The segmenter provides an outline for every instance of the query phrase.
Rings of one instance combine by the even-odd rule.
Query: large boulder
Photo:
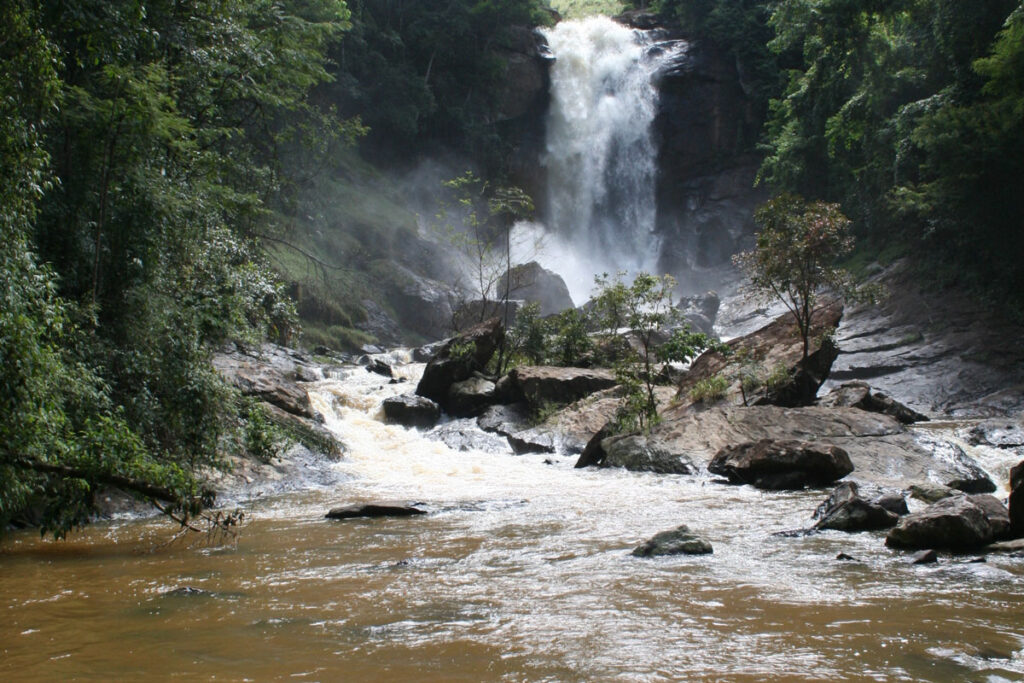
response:
[[[759,488],[773,490],[792,489],[827,485],[851,473],[855,469],[847,453],[839,447],[821,443],[762,439],[758,441],[728,446],[719,451],[708,465],[708,472],[724,475],[734,484],[749,484]]]
[[[386,420],[409,427],[415,427],[423,429],[428,429],[434,426],[440,418],[440,407],[436,402],[421,396],[407,394],[386,398],[383,403],[383,410]]]
[[[506,290],[506,280],[508,284],[509,298],[539,303],[541,317],[559,313],[574,306],[570,293],[562,277],[552,271],[545,269],[538,262],[532,261],[515,267],[511,269],[508,279],[503,275],[498,283],[496,291],[503,295]]]
[[[309,370],[299,370],[306,367],[306,357],[283,347],[265,344],[257,352],[241,348],[214,355],[213,365],[227,381],[240,390],[243,395],[255,397],[293,415],[308,418],[315,418],[306,390],[298,384],[300,375],[307,376]]]
[[[421,275],[394,261],[375,262],[373,271],[383,289],[389,303],[394,310],[396,319],[406,328],[417,334],[432,340],[442,338],[451,328],[453,313],[451,302],[457,298],[456,291],[450,284]]]
[[[454,384],[470,378],[474,372],[482,371],[498,347],[504,333],[504,329],[499,318],[493,318],[468,329],[458,336],[446,340],[426,366],[415,393],[432,400],[447,408],[450,387]]]
[[[711,554],[713,550],[712,545],[705,539],[691,531],[687,525],[681,525],[675,529],[660,532],[634,549],[631,554],[637,557],[648,557],[667,556],[684,554],[691,555]]]
[[[490,405],[495,401],[495,383],[481,376],[474,376],[465,380],[454,383],[449,387],[446,408],[451,415],[458,417],[471,417],[479,415]]]
[[[831,507],[815,525],[815,529],[822,530],[830,529],[848,532],[868,531],[889,528],[898,523],[899,516],[876,503],[872,503],[856,495]]]
[[[636,434],[609,437],[601,443],[605,456],[600,464],[604,467],[619,467],[632,471],[642,471],[666,474],[693,474],[697,469],[685,455],[670,452],[656,445],[651,444],[645,436]]]
[[[822,303],[812,317],[811,342],[807,362],[803,361],[803,345],[793,317],[788,313],[750,334],[731,340],[727,344],[731,352],[727,354],[712,350],[699,356],[677,386],[681,406],[699,409],[690,398],[691,391],[700,383],[717,376],[730,378],[725,397],[727,404],[796,406],[810,404],[826,377],[838,351],[825,333],[835,328],[842,317],[843,305],[839,300]]]
[[[660,413],[661,421],[651,429],[650,439],[670,451],[687,454],[698,465],[706,463],[720,450],[729,445],[765,439],[819,441],[838,446],[846,451],[855,467],[853,477],[856,481],[886,490],[903,490],[911,483],[931,481],[946,484],[970,484],[969,489],[993,485],[970,457],[955,445],[908,428],[890,416],[849,408],[751,406],[712,407],[696,412],[683,404],[668,406]]]
[[[871,388],[866,382],[854,381],[842,384],[818,401],[818,405],[829,407],[853,407],[872,412],[882,413],[893,417],[903,424],[910,424],[923,421],[928,421],[928,417],[909,408],[880,392],[872,392]]]
[[[1024,537],[1024,461],[1011,468],[1010,475],[1009,517],[1011,528],[1011,534],[1015,537]]]
[[[520,394],[535,412],[555,405],[565,405],[595,393],[616,386],[615,374],[609,370],[546,366],[522,366],[513,370],[509,376]]]
[[[968,496],[959,495],[943,499],[918,512],[903,517],[898,525],[890,530],[886,539],[886,545],[893,548],[912,549],[946,549],[956,551],[964,551],[981,547],[996,539],[996,531],[983,506]]]

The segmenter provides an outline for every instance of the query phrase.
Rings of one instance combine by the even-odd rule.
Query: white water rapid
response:
[[[548,173],[548,208],[543,227],[531,226],[546,233],[540,262],[564,277],[577,304],[590,297],[594,274],[654,270],[659,246],[654,231],[656,214],[655,197],[657,149],[652,133],[658,95],[654,81],[655,74],[675,55],[673,43],[656,43],[648,32],[633,30],[602,16],[563,22],[544,32],[555,59],[551,73],[551,102],[548,118],[544,163]]]

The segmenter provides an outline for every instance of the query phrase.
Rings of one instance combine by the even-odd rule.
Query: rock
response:
[[[825,517],[837,508],[844,503],[859,497],[859,486],[854,482],[847,481],[841,483],[833,489],[828,498],[819,505],[813,514],[814,519],[819,520]]]
[[[532,261],[513,267],[508,279],[510,298],[539,304],[541,317],[553,315],[575,306],[563,278],[552,271],[545,269],[537,261]],[[503,274],[495,291],[504,293],[506,284],[506,278]]]
[[[495,48],[504,67],[504,73],[499,81],[495,99],[494,117],[496,121],[506,121],[528,117],[533,112],[543,112],[548,97],[549,77],[547,65],[547,47],[545,37],[527,26],[507,26],[501,41]]]
[[[957,444],[925,431],[915,435],[916,440],[923,446],[931,451],[937,461],[947,463],[950,469],[956,471],[956,475],[944,478],[943,482],[946,486],[968,493],[991,493],[996,491],[996,485],[982,468]]]
[[[655,13],[647,10],[639,9],[628,10],[614,17],[615,21],[631,28],[642,30],[651,30],[661,27],[661,22],[659,16]]]
[[[404,517],[422,515],[426,514],[426,511],[413,505],[394,502],[380,503],[352,504],[331,509],[325,516],[328,519],[376,518],[385,517]]]
[[[592,466],[597,466],[603,463],[606,455],[602,445],[604,441],[613,435],[614,431],[614,424],[609,421],[597,432],[592,437],[585,446],[574,467],[581,468]]]
[[[841,552],[837,554],[835,559],[841,561],[846,561],[859,562],[860,560],[844,552]]]
[[[985,546],[984,550],[987,552],[1024,553],[1024,538],[1017,538],[1015,539],[998,542]]]
[[[938,559],[938,556],[935,550],[931,549],[922,550],[912,555],[910,559],[910,564],[917,565],[937,563]]]
[[[480,376],[475,376],[468,379],[454,383],[449,387],[446,405],[447,411],[452,415],[458,417],[470,417],[479,415],[490,405],[494,402],[495,392],[495,383]]]
[[[782,315],[757,331],[727,342],[732,354],[726,355],[716,351],[708,351],[696,359],[678,386],[678,397],[682,408],[696,409],[689,396],[692,389],[699,383],[716,376],[731,377],[725,396],[727,403],[734,405],[745,402],[749,405],[773,405],[792,407],[811,403],[818,389],[825,380],[838,351],[830,342],[820,342],[821,333],[834,328],[842,318],[843,306],[839,300],[823,303],[813,316],[810,352],[806,364],[802,363],[802,343],[791,314]],[[740,375],[745,371],[754,373],[762,382],[760,388],[747,390],[741,384]],[[765,381],[769,375],[788,376],[788,381],[778,384]]]
[[[444,442],[450,449],[462,452],[473,451],[479,451],[491,453],[507,453],[508,445],[505,439],[494,434],[481,431],[471,422],[466,420],[455,420],[439,425],[425,434],[428,439]]]
[[[899,519],[898,515],[875,504],[858,497],[840,503],[815,525],[815,529],[824,530],[829,529],[850,532],[868,531],[889,528],[895,525]]]
[[[453,287],[449,284],[420,275],[409,268],[394,261],[381,261],[374,264],[374,271],[378,276],[378,282],[395,313],[395,318],[406,328],[417,334],[430,339],[441,339],[450,330],[453,318],[452,301],[456,300],[456,293]]]
[[[297,441],[314,452],[325,455],[332,460],[340,459],[344,453],[344,446],[331,431],[315,420],[290,413],[272,404],[264,404],[267,416],[272,422],[280,427]]]
[[[518,455],[533,453],[554,453],[558,450],[557,437],[553,434],[533,429],[529,429],[508,435],[507,440],[514,453]]]
[[[619,467],[632,471],[654,472],[664,474],[692,474],[697,470],[692,462],[683,455],[672,453],[648,442],[647,438],[641,435],[627,435],[613,436],[604,440],[601,445],[605,455],[601,467]]]
[[[708,554],[714,552],[711,544],[703,538],[695,534],[684,524],[675,529],[658,533],[634,549],[631,554],[637,557],[652,557],[685,554],[691,555]]]
[[[1015,537],[1024,537],[1024,460],[1013,467],[1010,472],[1009,483],[1010,492],[1008,505],[1011,528],[1010,532]]]
[[[994,531],[984,509],[965,496],[959,495],[940,500],[923,510],[903,517],[897,526],[890,530],[885,540],[888,547],[911,549],[941,548],[957,551],[969,550],[983,546],[994,540]]]
[[[393,378],[393,370],[391,366],[385,362],[379,359],[371,359],[369,364],[366,367],[367,371],[389,378]]]
[[[701,295],[686,297],[681,298],[677,304],[677,308],[686,322],[695,331],[714,336],[714,323],[721,301],[716,291],[709,291]]]
[[[955,491],[951,487],[939,484],[928,482],[922,483],[914,484],[908,489],[912,498],[931,504],[943,499],[951,497],[955,495]]]
[[[435,402],[427,398],[410,394],[390,397],[383,400],[383,410],[386,420],[408,427],[414,427],[422,429],[428,429],[434,426],[440,418],[441,413],[440,406]]]
[[[296,370],[298,364],[290,350],[266,343],[257,354],[240,350],[215,355],[213,365],[223,377],[241,391],[243,395],[256,397],[289,413],[306,418],[315,418],[306,390],[296,383],[298,376]]]
[[[994,496],[987,494],[974,494],[966,497],[983,511],[992,528],[994,541],[1002,540],[1010,537],[1011,524],[1007,508]]]
[[[615,374],[608,370],[545,366],[521,366],[509,373],[510,380],[514,382],[532,410],[539,411],[554,405],[565,405],[592,394],[616,385]]]
[[[772,490],[797,489],[807,486],[823,486],[833,482],[852,472],[854,468],[846,451],[836,446],[809,442],[762,439],[755,442],[749,442],[723,448],[717,453],[708,466],[708,472],[724,475],[734,484],[749,484],[759,488]]]
[[[909,408],[881,393],[872,393],[870,386],[866,382],[855,381],[845,383],[834,389],[824,397],[818,401],[818,405],[830,407],[853,407],[868,411],[890,415],[902,423],[907,424],[929,420],[928,417]]]
[[[916,431],[912,432],[892,417],[853,408],[828,408],[817,406],[798,408],[784,408],[773,406],[714,406],[697,412],[685,404],[668,405],[660,414],[661,421],[651,429],[650,439],[670,451],[687,454],[696,465],[704,465],[721,449],[729,445],[762,439],[820,441],[840,447],[847,452],[855,468],[854,480],[884,490],[904,490],[910,482],[956,482],[977,476],[978,466],[967,456],[952,458],[953,448],[939,448],[937,441],[922,441]]]
[[[1006,419],[990,419],[974,425],[968,432],[967,439],[971,445],[984,445],[1004,449],[1012,449],[1024,447],[1024,424]]]
[[[431,399],[446,408],[449,389],[452,384],[469,379],[475,371],[483,370],[500,343],[504,330],[499,319],[495,318],[470,328],[461,334],[446,341],[427,365],[416,390],[416,394]]]
[[[904,496],[897,494],[884,494],[879,496],[872,501],[874,504],[899,516],[908,514],[909,510]]]
[[[505,436],[527,429],[531,422],[528,406],[524,403],[515,403],[507,405],[489,405],[477,419],[478,426],[483,430]]]

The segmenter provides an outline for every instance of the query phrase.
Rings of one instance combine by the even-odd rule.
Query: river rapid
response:
[[[774,536],[779,531],[807,527],[824,491],[770,493],[719,484],[708,478],[575,469],[573,456],[515,455],[506,449],[460,450],[380,420],[380,401],[411,389],[422,365],[399,368],[411,382],[393,385],[358,367],[309,386],[313,403],[349,449],[341,462],[323,464],[340,483],[285,495],[260,497],[246,504],[249,519],[236,542],[218,546],[180,542],[162,548],[174,530],[159,519],[97,523],[61,542],[40,540],[35,532],[15,532],[0,547],[0,680],[149,679],[421,681],[762,680],[1024,680],[1023,559],[991,554],[983,564],[945,556],[939,564],[915,566],[884,546],[882,534],[829,532],[797,538]],[[685,523],[712,541],[712,555],[649,560],[630,557],[630,549],[653,534]],[[322,517],[332,505],[386,499],[420,502],[431,513],[423,517],[332,522]],[[838,561],[840,551],[858,561]]]

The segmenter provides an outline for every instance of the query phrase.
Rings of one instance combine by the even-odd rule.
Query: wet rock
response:
[[[553,405],[566,405],[585,397],[616,385],[615,374],[608,370],[545,366],[525,366],[514,369],[508,376],[516,384],[521,394],[535,412]]]
[[[907,407],[882,393],[874,393],[866,382],[854,381],[840,385],[818,401],[818,405],[829,407],[853,407],[872,412],[882,413],[893,417],[903,424],[910,424],[923,421],[929,421],[928,417]]]
[[[844,552],[841,552],[837,554],[835,559],[841,561],[860,562],[860,560]]]
[[[960,450],[942,447],[938,439],[925,440],[890,416],[851,408],[828,408],[817,406],[798,408],[784,408],[773,406],[715,406],[696,412],[683,404],[668,405],[660,414],[661,422],[652,428],[650,438],[669,451],[686,453],[697,465],[704,465],[721,449],[729,445],[762,439],[818,441],[838,446],[847,452],[855,468],[854,480],[885,490],[904,490],[910,482],[958,482],[977,479],[979,471],[988,480],[976,463]]]
[[[614,431],[614,425],[609,421],[597,432],[592,437],[586,444],[575,465],[575,468],[581,468],[600,465],[604,461],[606,454],[602,445],[604,441],[613,435]]]
[[[606,439],[600,444],[605,454],[601,467],[619,467],[632,471],[641,471],[665,474],[693,474],[697,469],[685,455],[670,452],[650,442],[641,434],[614,436]]]
[[[897,526],[890,530],[886,539],[886,546],[897,548],[914,549],[939,548],[960,551],[981,547],[993,541],[995,537],[994,529],[987,516],[985,510],[966,496],[960,495],[940,500],[923,510],[903,517]]]
[[[402,517],[415,516],[427,514],[425,510],[412,505],[394,502],[385,502],[383,503],[368,503],[347,505],[331,509],[325,516],[328,519],[340,520],[344,519],[361,518]]]
[[[332,460],[340,459],[344,453],[344,446],[333,433],[317,421],[287,412],[272,404],[265,404],[264,408],[269,419],[300,443],[315,452],[325,455]]]
[[[986,494],[974,494],[966,497],[983,511],[992,528],[993,540],[1002,540],[1009,537],[1011,525],[1007,508],[994,496]]]
[[[429,339],[440,339],[449,331],[453,316],[451,302],[458,296],[451,285],[419,274],[397,262],[388,260],[375,263],[374,270],[378,277],[377,284],[382,290],[402,327],[412,331]]]
[[[168,590],[162,593],[161,595],[167,597],[213,597],[213,593],[209,591],[191,586],[181,586],[174,589]]]
[[[724,475],[734,484],[749,484],[759,488],[772,490],[797,489],[807,486],[825,486],[852,472],[854,468],[846,451],[836,446],[809,442],[762,439],[755,442],[749,442],[723,448],[717,453],[708,466],[708,472]]]
[[[559,313],[575,306],[563,278],[552,271],[545,269],[538,262],[533,261],[512,267],[509,280],[510,298],[539,304],[540,316],[544,317]],[[498,283],[497,292],[505,292],[506,278],[503,274]]]
[[[841,483],[834,488],[827,499],[817,506],[813,514],[814,519],[819,520],[825,517],[837,508],[844,503],[859,497],[859,486],[854,482],[847,481]]]
[[[815,525],[815,529],[824,530],[828,529],[849,532],[869,531],[890,528],[898,522],[898,515],[875,504],[858,497],[840,503]]]
[[[369,364],[366,367],[367,371],[389,378],[393,378],[393,370],[391,366],[382,360],[378,359],[371,359]]]
[[[911,497],[930,504],[946,498],[956,495],[955,490],[948,486],[926,482],[911,485],[908,489]]]
[[[485,431],[507,436],[529,428],[531,421],[528,406],[524,403],[516,403],[512,404],[488,406],[477,419],[478,426]]]
[[[1024,460],[1013,467],[1010,472],[1009,483],[1010,492],[1008,505],[1011,528],[1010,532],[1015,537],[1024,536]]]
[[[534,429],[529,429],[507,435],[507,440],[514,453],[518,455],[533,453],[555,453],[557,449],[557,439],[554,434]]]
[[[1020,553],[1024,552],[1024,538],[1017,538],[1011,540],[996,542],[984,547],[985,552],[1016,553]]]
[[[872,501],[874,504],[899,516],[909,514],[909,510],[904,496],[897,494],[884,494],[879,496]]]
[[[475,376],[468,379],[454,383],[449,387],[446,408],[451,415],[458,417],[470,417],[480,415],[495,399],[495,383],[483,377]]]
[[[383,411],[387,421],[399,424],[408,427],[416,427],[422,429],[428,429],[434,426],[440,418],[441,410],[437,403],[427,398],[410,394],[390,397],[383,401]]]
[[[925,549],[927,550],[922,550],[912,555],[909,562],[914,565],[937,563],[938,559],[938,556],[935,550],[931,549]]]
[[[475,371],[482,371],[496,350],[505,331],[499,319],[495,318],[470,328],[461,334],[446,341],[437,351],[426,367],[416,390],[416,394],[431,399],[445,408],[451,384],[469,379]]]
[[[480,451],[492,453],[508,452],[508,445],[505,439],[494,434],[481,431],[473,422],[466,420],[454,420],[438,426],[425,434],[427,438],[445,443],[450,449],[462,452],[471,451]]]
[[[675,529],[658,533],[634,549],[631,554],[637,557],[648,557],[667,556],[685,554],[692,555],[709,554],[713,552],[712,545],[707,540],[692,532],[687,525],[681,525]]]
[[[970,428],[967,435],[967,441],[973,445],[984,445],[1004,449],[1012,449],[1024,447],[1024,424],[1007,419],[990,419],[977,424]]]

